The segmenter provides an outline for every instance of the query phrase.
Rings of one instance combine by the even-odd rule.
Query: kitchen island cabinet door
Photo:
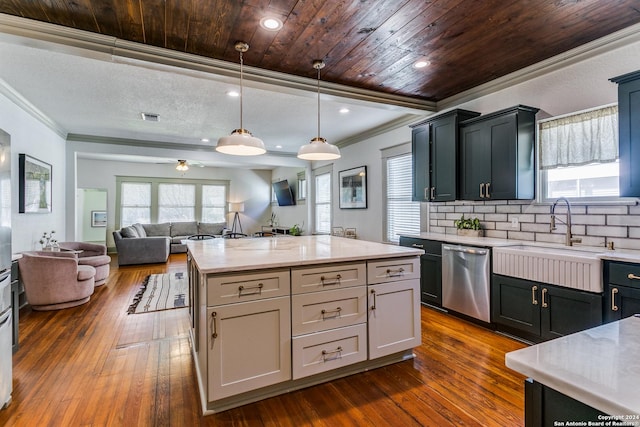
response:
[[[291,379],[291,337],[290,296],[207,308],[208,354],[208,402],[254,390]]]
[[[544,340],[556,338],[597,326],[603,324],[602,307],[602,295],[566,288],[543,285],[541,292],[541,335]]]
[[[539,336],[541,328],[540,315],[540,285],[526,280],[510,277],[498,275],[493,275],[492,284],[492,321],[495,323],[517,331],[523,332],[527,337],[532,336]]]
[[[609,322],[622,319],[636,314],[640,314],[640,288],[634,288],[609,284],[607,287],[607,294],[605,312],[606,321]]]
[[[400,352],[419,346],[421,342],[420,305],[420,279],[413,279],[369,286],[368,290],[369,330],[369,358],[372,359]]]

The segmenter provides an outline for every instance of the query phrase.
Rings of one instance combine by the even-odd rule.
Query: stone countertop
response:
[[[206,273],[217,273],[243,271],[270,268],[298,266],[327,263],[358,261],[370,259],[391,258],[406,256],[418,256],[424,254],[423,250],[388,244],[324,235],[319,236],[300,236],[296,237],[284,236],[257,238],[229,239],[216,239],[186,242],[188,249],[201,272]]]
[[[542,384],[610,415],[640,415],[640,394],[637,389],[640,382],[640,317],[630,317],[622,320],[610,323],[512,352],[506,354],[506,366],[529,377]]]
[[[592,252],[594,258],[599,258],[603,260],[618,261],[633,263],[640,263],[640,251],[636,250],[624,249],[607,250],[606,248],[601,247],[583,246],[578,244],[572,247],[554,243],[507,239],[480,237],[459,236],[455,234],[447,234],[426,232],[422,232],[417,234],[402,234],[406,237],[438,241],[455,244],[485,247],[504,247],[522,245],[558,248],[580,251],[585,251]]]

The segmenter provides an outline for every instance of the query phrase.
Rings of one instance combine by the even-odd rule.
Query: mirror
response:
[[[76,206],[78,210],[76,217],[77,218],[76,225],[76,235],[79,241],[95,243],[106,244],[107,216],[107,189],[78,189]]]

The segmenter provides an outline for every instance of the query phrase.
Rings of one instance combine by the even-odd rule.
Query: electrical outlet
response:
[[[513,217],[511,220],[511,227],[514,228],[518,228],[519,224],[519,219],[517,217]]]

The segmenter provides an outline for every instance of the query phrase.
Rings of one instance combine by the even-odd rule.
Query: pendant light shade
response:
[[[226,154],[242,156],[248,156],[264,154],[266,149],[262,140],[252,135],[248,130],[244,129],[242,121],[243,116],[243,53],[247,51],[249,47],[247,43],[239,41],[235,45],[235,49],[239,52],[240,58],[240,128],[235,130],[228,136],[221,137],[218,142],[215,148],[216,151]]]
[[[334,160],[342,157],[337,146],[327,143],[326,139],[320,136],[320,71],[326,64],[321,60],[313,60],[313,66],[317,71],[317,102],[318,106],[317,129],[317,136],[312,139],[310,143],[301,147],[298,152],[297,157],[304,160]]]

